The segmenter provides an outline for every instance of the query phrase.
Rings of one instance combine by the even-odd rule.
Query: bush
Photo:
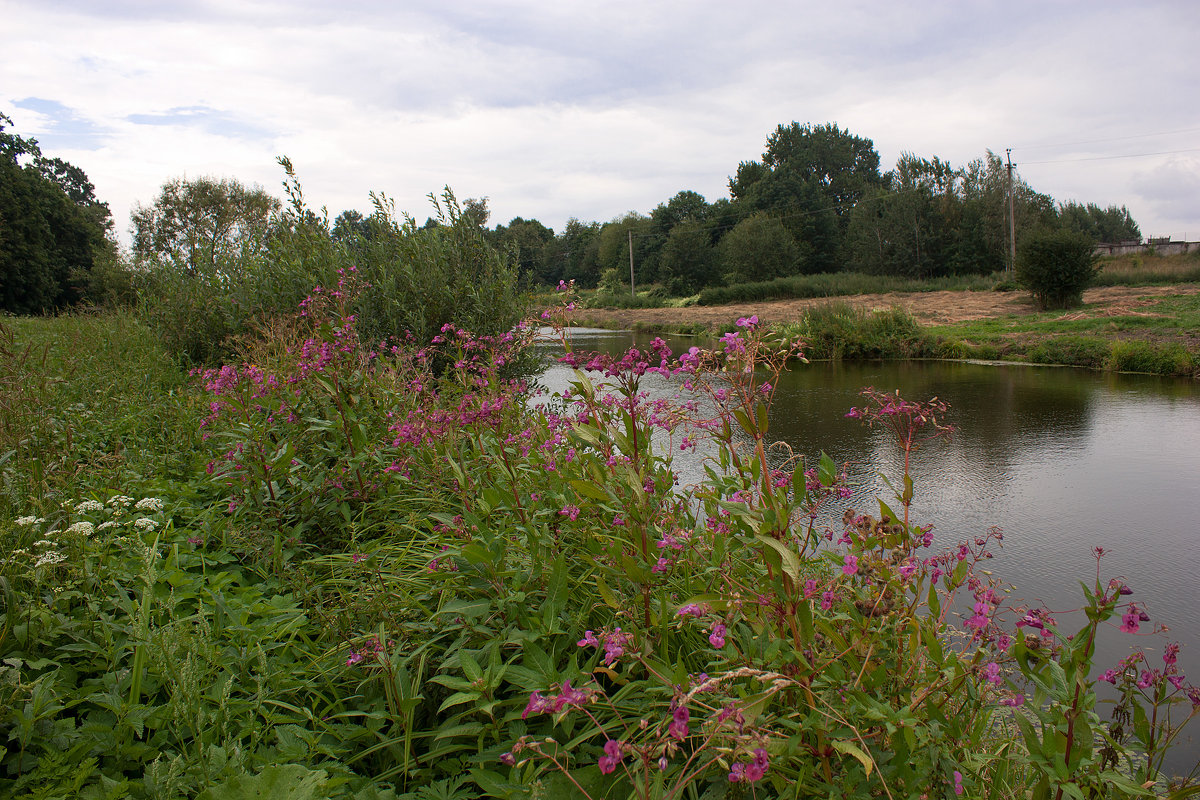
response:
[[[1065,230],[1032,233],[1021,245],[1016,264],[1016,277],[1023,286],[1030,290],[1041,308],[1068,308],[1082,303],[1082,293],[1097,275],[1097,259],[1092,241],[1085,235]]]
[[[930,336],[924,333],[912,315],[903,309],[894,307],[884,310],[868,310],[842,302],[829,302],[807,310],[797,323],[782,326],[781,332],[784,336],[798,338],[803,341],[806,357],[824,360],[921,357],[935,354],[936,346]]]

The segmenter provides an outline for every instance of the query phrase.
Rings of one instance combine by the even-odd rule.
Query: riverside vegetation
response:
[[[1153,659],[1135,646],[1120,664],[1094,664],[1096,638],[1154,633],[1134,587],[1106,573],[1101,551],[1069,628],[1062,609],[1012,608],[993,573],[1001,532],[950,542],[909,517],[919,480],[904,469],[876,509],[841,509],[842,473],[828,457],[803,458],[772,447],[768,413],[778,372],[803,353],[801,340],[743,318],[710,349],[670,354],[661,343],[616,359],[571,352],[563,327],[569,296],[527,324],[484,335],[447,323],[427,341],[382,341],[362,333],[357,312],[372,291],[363,275],[346,264],[296,308],[240,340],[227,363],[185,376],[145,323],[123,314],[5,322],[0,378],[3,491],[0,644],[0,789],[7,796],[197,798],[738,797],[1192,797],[1198,777],[1162,775],[1163,757],[1200,703],[1170,642]],[[944,406],[867,389],[852,415],[890,431],[905,455],[948,434]],[[539,324],[556,324],[577,374],[569,392],[542,398],[514,369]],[[712,455],[699,486],[676,486],[671,453],[700,446]],[[673,381],[680,396],[651,402],[642,391],[650,381]],[[1099,684],[1116,687],[1111,708],[1100,705]]]

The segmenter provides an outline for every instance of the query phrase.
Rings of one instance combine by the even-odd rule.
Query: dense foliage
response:
[[[427,342],[447,322],[496,336],[512,327],[525,311],[515,252],[498,250],[488,239],[478,217],[466,213],[448,188],[441,198],[431,196],[437,220],[419,229],[410,216],[398,221],[392,204],[385,196],[375,196],[376,212],[369,218],[340,217],[332,228],[326,218],[309,210],[290,161],[280,159],[286,173],[287,206],[282,206],[264,193],[228,180],[169,181],[154,204],[135,214],[135,246],[140,313],[162,337],[170,349],[194,364],[213,364],[232,354],[238,340],[291,315],[312,288],[334,292],[341,275],[351,268],[374,289],[357,295],[353,312],[359,329],[368,339],[408,338]]]
[[[105,237],[111,225],[108,207],[96,199],[93,187],[82,170],[60,159],[44,157],[36,140],[5,132],[11,120],[0,112],[0,311],[19,314],[41,313],[63,308],[89,297],[93,268],[105,269],[115,258],[114,245]]]
[[[1098,258],[1094,253],[1093,243],[1087,235],[1065,230],[1038,231],[1030,236],[1020,246],[1015,272],[1018,281],[1029,290],[1042,308],[1068,308],[1082,303],[1082,293],[1096,276]]]
[[[991,561],[999,533],[944,540],[909,517],[917,482],[907,469],[892,478],[897,494],[870,509],[843,509],[844,478],[827,456],[807,460],[771,447],[768,412],[778,371],[798,356],[799,342],[745,318],[713,348],[671,355],[660,342],[617,358],[565,352],[577,372],[570,390],[535,401],[502,372],[534,328],[483,337],[449,324],[425,345],[383,345],[362,335],[352,312],[365,279],[346,269],[335,288],[306,296],[302,314],[243,343],[235,361],[196,375],[192,391],[145,384],[171,363],[159,353],[131,352],[123,359],[145,371],[121,386],[161,413],[125,421],[114,398],[87,399],[112,376],[92,372],[67,408],[55,397],[70,386],[37,382],[39,359],[5,358],[0,390],[46,408],[40,448],[23,446],[2,469],[11,512],[1,519],[0,794],[46,797],[616,797],[1136,797],[1169,791],[1161,760],[1181,725],[1200,705],[1200,691],[1185,681],[1174,645],[1157,664],[1138,653],[1117,665],[1093,664],[1096,637],[1129,635],[1147,622],[1130,588],[1098,571],[1085,582],[1082,617],[1071,632],[1042,607],[1010,607]],[[946,407],[868,390],[854,416],[891,433],[904,456],[947,435]],[[706,455],[707,477],[696,487],[679,487],[672,457],[682,449]],[[1116,714],[1103,720],[1095,706],[1100,682],[1117,687]],[[52,423],[88,413],[85,438]],[[96,465],[76,474],[45,468],[75,462]],[[127,334],[147,350],[145,332],[130,320]],[[536,322],[561,322],[568,301]],[[430,368],[439,354],[449,358],[449,373]]]

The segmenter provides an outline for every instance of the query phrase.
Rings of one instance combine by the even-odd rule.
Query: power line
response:
[[[1066,159],[1035,161],[1023,161],[1022,164],[1027,166],[1030,165],[1064,163],[1084,162],[1089,161],[1144,157],[1160,155],[1184,153],[1196,152],[1200,152],[1200,148],[1192,148],[1188,149],[1135,154],[1089,157]]]
[[[1020,150],[1052,149],[1052,148],[1073,146],[1087,144],[1103,143],[1153,137],[1158,136],[1200,132],[1200,128],[1189,128],[1176,130],[1101,139],[1086,140],[1071,142],[1021,146],[1013,149]]]

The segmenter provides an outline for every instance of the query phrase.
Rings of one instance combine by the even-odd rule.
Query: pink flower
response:
[[[1002,682],[1000,675],[1000,666],[995,662],[989,662],[985,667],[984,672],[986,680],[996,686],[1000,686]]]
[[[598,765],[602,774],[609,774],[613,772],[622,759],[622,746],[620,741],[610,739],[605,742],[604,749],[605,755],[600,757],[598,761]]]
[[[674,710],[672,722],[668,726],[668,734],[672,737],[679,741],[683,741],[687,736],[689,732],[689,724],[690,714],[687,706],[680,706]]]
[[[963,795],[962,774],[957,770],[953,771],[954,785],[954,791],[956,795]]]
[[[583,706],[588,700],[590,696],[588,690],[572,688],[569,680],[563,682],[560,693],[553,701],[554,710],[556,713],[569,706]]]
[[[530,697],[526,707],[521,716],[523,720],[532,714],[548,713],[554,711],[554,699],[543,697],[538,691],[534,691]]]
[[[834,593],[829,590],[822,593],[821,607],[823,610],[828,611],[832,609],[834,598]]]
[[[850,576],[855,575],[858,570],[858,558],[852,554],[847,554],[844,561],[844,565],[842,570],[845,575]]]
[[[351,652],[346,662],[346,666],[352,666],[359,663],[363,660],[363,654],[357,651],[351,651]]]
[[[580,510],[576,505],[569,505],[560,510],[559,514],[565,516],[569,516],[572,521],[576,520],[579,516]]]
[[[716,649],[720,649],[724,647],[726,643],[725,637],[726,631],[726,626],[721,622],[717,622],[713,624],[711,633],[709,637],[710,644]]]

